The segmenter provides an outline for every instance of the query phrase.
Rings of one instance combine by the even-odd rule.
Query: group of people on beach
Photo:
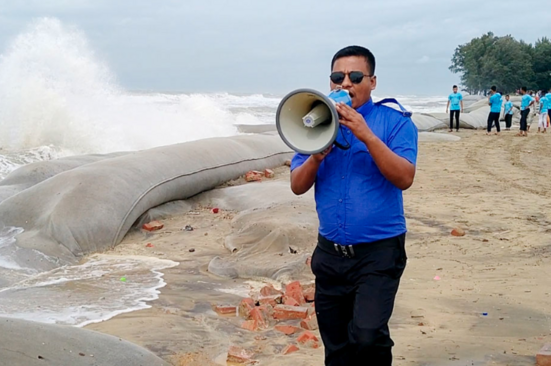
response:
[[[520,107],[514,105],[510,98],[509,94],[505,95],[505,102],[500,92],[498,92],[496,86],[492,86],[488,95],[488,103],[490,107],[487,123],[487,135],[491,134],[494,124],[496,128],[496,135],[500,134],[501,128],[499,121],[503,109],[505,120],[506,130],[510,130],[512,125],[512,120],[514,112],[514,108],[520,109],[521,116],[518,136],[526,136],[530,128],[528,124],[528,118],[532,107],[538,104],[536,110],[539,115],[538,122],[538,133],[545,133],[550,125],[551,93],[551,87],[547,93],[543,90],[536,93],[532,91],[528,92],[526,87],[520,88],[519,93],[522,97]],[[458,87],[454,84],[453,91],[449,96],[446,109],[446,113],[450,112],[450,125],[449,132],[453,132],[453,121],[455,118],[456,124],[456,131],[459,131],[459,121],[460,113],[463,112],[463,98],[462,94],[458,92]]]

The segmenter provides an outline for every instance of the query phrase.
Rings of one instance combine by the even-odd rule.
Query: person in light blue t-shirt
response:
[[[543,90],[540,99],[540,111],[538,125],[538,133],[540,132],[545,133],[547,128],[548,115],[548,111],[550,107],[550,102],[551,102],[548,98],[544,93],[544,91]]]
[[[488,116],[487,125],[487,135],[490,135],[492,129],[494,123],[496,127],[496,135],[500,135],[500,124],[499,120],[501,112],[502,106],[502,101],[501,94],[497,92],[497,87],[492,85],[491,89],[490,94],[488,101],[491,108],[490,112]]]
[[[506,94],[505,99],[506,97],[506,102],[504,106],[504,111],[506,126],[506,131],[510,131],[512,124],[512,119],[514,111],[513,110],[513,104],[510,100],[510,96]]]
[[[453,132],[453,119],[455,116],[456,122],[456,131],[459,132],[459,122],[460,114],[463,110],[463,98],[461,93],[458,93],[458,89],[457,85],[453,85],[453,93],[449,95],[446,109],[446,113],[448,113],[448,108],[450,112],[450,125],[449,132]]]
[[[527,94],[527,87],[523,86],[521,89],[522,100],[521,101],[521,109],[520,130],[518,136],[522,136],[527,137],[527,118],[530,112],[530,106],[534,105],[535,99]]]
[[[551,91],[551,87],[548,92],[545,96],[546,99],[548,104],[547,124],[548,129],[550,126],[551,128]]]

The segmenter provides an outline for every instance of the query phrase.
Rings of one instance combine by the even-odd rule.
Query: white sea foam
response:
[[[80,265],[63,267],[29,277],[0,291],[0,316],[19,318],[42,322],[82,326],[96,322],[101,322],[119,314],[151,307],[147,302],[158,299],[159,289],[165,286],[161,270],[177,266],[177,262],[149,257],[133,256],[98,255],[90,256],[86,263]]]

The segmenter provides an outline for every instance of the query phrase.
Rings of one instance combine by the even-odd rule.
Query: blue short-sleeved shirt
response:
[[[513,115],[514,111],[513,110],[513,103],[510,101],[506,101],[504,107],[504,113],[507,114]]]
[[[448,99],[450,102],[450,110],[460,110],[460,101],[463,99],[462,94],[458,93],[453,93],[449,95]]]
[[[534,99],[530,95],[526,94],[522,97],[521,102],[521,110],[524,110],[528,108],[530,104]]]
[[[541,97],[540,102],[541,105],[542,103],[541,112],[542,113],[548,113],[548,112],[551,107],[551,98],[550,100],[551,93]]]
[[[491,96],[489,100],[491,107],[491,112],[494,113],[499,113],[501,112],[502,104],[501,94],[499,93],[495,93],[495,94]]]
[[[320,224],[319,233],[329,240],[344,245],[373,242],[403,234],[407,231],[404,213],[402,192],[382,175],[364,143],[357,139],[349,129],[341,125],[337,142],[345,146],[347,142],[352,146],[347,151],[334,147],[322,162],[318,170],[315,185],[315,193],[316,207]],[[375,104],[371,100],[356,110],[365,117],[364,118],[375,135],[379,138],[394,152],[416,165],[418,146],[418,131],[411,119],[402,113],[384,105]],[[291,171],[303,164],[310,155],[297,154],[292,158]]]

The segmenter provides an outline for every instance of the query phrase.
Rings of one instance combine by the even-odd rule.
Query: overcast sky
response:
[[[338,1],[316,0],[127,0],[0,0],[0,54],[4,52],[9,41],[25,30],[35,18],[53,17],[68,25],[76,26],[84,32],[98,57],[108,64],[122,86],[128,89],[167,91],[208,92],[214,91],[284,93],[299,87],[327,88],[332,54],[344,46],[356,44],[370,48],[377,58],[378,95],[441,95],[449,93],[451,85],[460,79],[447,70],[455,47],[489,31],[502,35],[510,34],[531,43],[543,36],[551,36],[551,11],[548,6],[537,8],[546,1],[531,2],[529,6],[518,0],[356,0]]]

